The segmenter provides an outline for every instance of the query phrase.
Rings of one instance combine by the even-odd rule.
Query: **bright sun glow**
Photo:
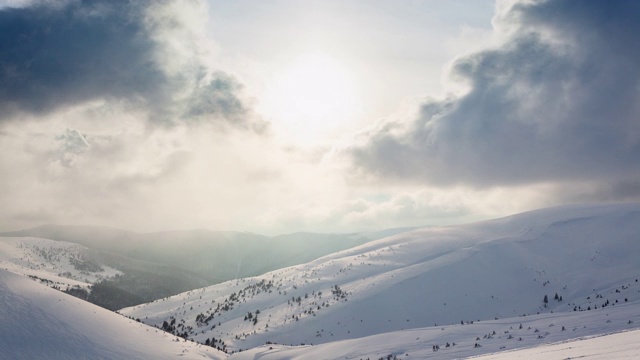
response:
[[[292,141],[302,144],[317,143],[329,137],[336,136],[346,122],[352,122],[359,115],[361,106],[357,89],[352,73],[333,58],[323,53],[308,53],[299,57],[280,73],[274,77],[265,97],[263,107],[265,114],[269,116],[281,134],[286,136]]]

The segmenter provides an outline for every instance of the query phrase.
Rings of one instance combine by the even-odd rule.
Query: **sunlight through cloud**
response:
[[[273,84],[268,90],[262,105],[264,113],[273,121],[277,132],[288,141],[298,144],[315,144],[335,135],[345,123],[351,122],[358,117],[361,110],[360,100],[357,83],[351,71],[333,57],[323,52],[309,52],[303,54],[291,62],[279,73],[274,76]]]

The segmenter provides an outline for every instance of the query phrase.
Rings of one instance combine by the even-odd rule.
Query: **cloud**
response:
[[[365,196],[341,202],[328,208],[323,216],[314,216],[306,226],[331,227],[356,231],[366,229],[379,229],[408,226],[425,226],[425,219],[429,219],[429,223],[439,225],[459,222],[463,220],[475,220],[471,210],[465,202],[463,193],[444,193],[435,189],[424,189],[416,191],[405,190],[396,191],[394,195]]]
[[[640,199],[640,87],[639,48],[635,46],[639,12],[637,2],[555,1],[499,2],[493,37],[499,40],[492,47],[460,57],[451,63],[448,78],[466,92],[421,100],[402,115],[375,125],[342,151],[288,148],[273,136],[264,136],[265,126],[252,112],[252,103],[245,98],[243,84],[230,73],[220,71],[218,51],[210,39],[206,2],[197,0],[119,1],[94,0],[36,1],[23,2],[20,8],[0,7],[0,174],[4,205],[0,210],[0,228],[7,230],[37,225],[46,222],[111,225],[144,231],[183,228],[233,229],[272,233],[298,231],[353,231],[376,228],[452,223],[508,214],[554,203]]]
[[[234,222],[251,223],[243,217],[255,217],[262,207],[257,200],[263,188],[252,183],[247,174],[276,174],[281,170],[269,164],[278,149],[265,134],[266,124],[252,111],[252,102],[245,97],[243,85],[234,75],[220,70],[217,63],[219,55],[211,38],[207,2],[198,0],[118,1],[94,0],[36,1],[0,8],[0,167],[4,206],[0,211],[0,229],[14,229],[37,225],[43,222],[99,224],[146,230],[200,227],[227,229],[236,227]]]
[[[241,128],[258,129],[252,121],[258,123],[242,97],[241,86],[232,76],[213,69],[207,61],[207,44],[201,40],[204,27],[195,27],[193,23],[206,23],[207,11],[204,2],[162,1],[149,1],[68,0],[59,2],[41,1],[32,2],[25,7],[8,7],[0,9],[0,106],[3,110],[0,120],[11,118],[21,113],[42,116],[58,110],[92,101],[123,103],[135,110],[144,112],[152,123],[169,124],[197,121],[227,123]]]
[[[278,223],[259,221],[262,216],[288,206],[304,204],[309,210],[318,200],[324,205],[337,201],[333,194],[340,183],[335,172],[325,171],[316,163],[310,163],[306,158],[293,156],[270,136],[243,130],[216,131],[216,127],[179,125],[150,127],[132,114],[107,106],[85,105],[54,113],[46,120],[12,121],[2,124],[0,135],[0,183],[3,194],[3,205],[0,209],[0,229],[9,230],[36,226],[45,223],[106,225],[142,231],[150,231],[201,228],[263,232],[301,230],[278,227]]]
[[[450,79],[465,84],[466,93],[442,99],[424,100],[418,116],[405,120],[390,121],[361,134],[360,142],[347,150],[358,173],[363,177],[389,183],[429,184],[441,187],[464,186],[480,189],[488,189],[499,186],[518,187],[548,183],[567,184],[586,182],[609,186],[618,199],[623,194],[637,194],[637,178],[640,173],[640,69],[640,49],[637,45],[637,35],[640,31],[640,3],[633,1],[617,1],[611,2],[551,0],[543,1],[500,2],[494,22],[496,35],[504,40],[497,46],[456,59],[451,65]]]
[[[77,129],[67,129],[64,133],[54,138],[61,143],[58,154],[60,163],[66,167],[72,167],[76,157],[85,152],[89,148],[89,144],[84,136]]]

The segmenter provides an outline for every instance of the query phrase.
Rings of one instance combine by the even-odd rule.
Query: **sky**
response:
[[[46,224],[101,225],[146,232],[185,229],[237,230],[272,235],[299,231],[346,232],[459,223],[497,217],[543,207],[572,203],[628,202],[640,200],[640,23],[639,1],[537,0],[294,1],[151,0],[135,1],[79,0],[0,0],[0,230],[8,231]]]

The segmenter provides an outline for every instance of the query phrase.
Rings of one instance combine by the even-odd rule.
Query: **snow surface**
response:
[[[476,355],[628,329],[639,324],[640,284],[636,281],[640,276],[640,204],[568,206],[540,210],[500,219],[472,224],[421,229],[389,237],[330,255],[306,264],[275,271],[260,276],[236,280],[192,291],[119,311],[158,327],[175,319],[174,332],[201,342],[214,338],[231,353],[244,350],[231,358],[318,358],[384,356],[392,353],[412,358],[421,358],[421,354],[445,358]],[[262,346],[268,342],[286,345],[323,344],[293,348],[273,345]],[[511,337],[503,332],[517,326]],[[368,352],[372,345],[377,345],[375,354]],[[456,346],[446,348],[446,342],[456,342]],[[434,352],[432,345],[439,345],[441,350]],[[553,299],[556,292],[563,301]],[[548,305],[542,302],[546,294]]]
[[[545,345],[532,348],[477,357],[473,359],[483,359],[487,360],[492,359],[498,360],[503,359],[524,359],[537,360],[560,359],[571,359],[586,358],[594,360],[627,359],[636,359],[640,358],[640,330],[619,333],[587,338],[582,338],[556,344]]]
[[[0,270],[0,339],[0,358],[5,359],[165,359],[177,357],[185,359],[223,359],[227,356],[211,348],[180,339],[161,331],[124,317],[48,287],[26,277],[15,274],[5,270]]]
[[[483,354],[499,352],[486,358],[511,359],[522,351],[522,359],[537,354],[547,354],[545,359],[566,359],[571,355],[562,351],[579,348],[575,345],[554,348],[552,356],[547,353],[546,345],[550,343],[564,343],[575,338],[587,339],[614,331],[624,331],[640,327],[640,302],[591,311],[545,314],[476,322],[472,324],[443,326],[402,330],[361,338],[338,341],[312,346],[304,346],[266,345],[231,355],[231,360],[329,359],[377,359],[391,355],[401,359],[448,359],[473,357]],[[625,339],[633,339],[623,350],[633,350],[631,354],[640,352],[639,331],[631,331]],[[600,348],[585,347],[580,353],[601,354],[612,345]],[[434,351],[433,345],[438,345],[440,350]],[[523,348],[532,348],[523,350],[509,351]]]

